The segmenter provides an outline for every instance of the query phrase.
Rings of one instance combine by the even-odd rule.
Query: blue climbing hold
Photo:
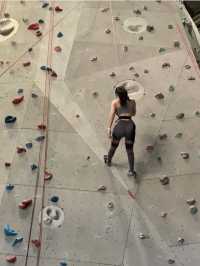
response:
[[[58,39],[59,38],[63,37],[63,33],[61,32],[60,31],[57,35]]]
[[[38,136],[35,140],[39,142],[43,141],[45,138],[45,136]]]
[[[6,124],[15,123],[17,119],[16,117],[9,115],[5,117],[5,122]]]
[[[40,67],[41,70],[47,70],[47,67],[43,65],[43,66]]]
[[[14,189],[14,185],[10,184],[7,184],[6,187],[6,191],[9,192],[13,190]]]
[[[31,170],[33,171],[37,169],[39,167],[37,165],[33,164],[31,166]]]
[[[59,201],[59,197],[55,195],[51,197],[50,200],[55,203]]]
[[[25,145],[27,149],[31,149],[33,145],[32,143],[26,143]]]
[[[12,245],[13,247],[19,243],[21,243],[23,241],[23,237],[18,237],[13,241]]]
[[[4,232],[6,236],[16,236],[17,234],[17,232],[13,229],[11,228],[9,224],[6,224],[4,227]]]

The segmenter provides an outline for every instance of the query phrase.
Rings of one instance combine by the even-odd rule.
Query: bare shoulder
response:
[[[114,99],[111,104],[112,106],[116,107],[118,103],[118,99]]]

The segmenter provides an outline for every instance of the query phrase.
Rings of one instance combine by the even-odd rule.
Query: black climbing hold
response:
[[[37,169],[39,167],[37,165],[33,164],[31,166],[31,170],[33,171]]]
[[[59,38],[63,37],[63,33],[61,32],[60,31],[57,35],[58,39]]]
[[[51,201],[55,203],[59,201],[59,197],[55,195],[51,197],[50,200]]]
[[[39,96],[37,94],[33,93],[32,94],[32,98],[37,98]]]
[[[6,115],[5,122],[7,124],[15,123],[17,119],[16,117],[8,115],[7,117]]]
[[[39,24],[43,24],[44,22],[44,20],[40,19],[38,21]]]
[[[17,91],[18,94],[22,94],[24,90],[21,88],[20,87]]]
[[[39,142],[42,142],[45,138],[45,136],[38,136],[35,140]]]

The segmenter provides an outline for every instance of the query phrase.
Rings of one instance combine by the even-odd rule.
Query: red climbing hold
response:
[[[45,175],[44,180],[47,181],[51,180],[53,178],[53,174],[50,173],[46,171],[44,173]]]
[[[19,204],[19,208],[21,209],[25,209],[31,205],[32,203],[32,199],[26,199],[28,200],[24,200]]]
[[[16,105],[20,103],[24,100],[24,96],[19,96],[21,97],[17,97],[11,102]]]
[[[16,256],[7,256],[6,259],[7,262],[11,263],[15,263],[17,259]]]
[[[31,62],[27,62],[23,63],[23,66],[26,67],[31,65]]]
[[[38,23],[34,23],[28,26],[28,30],[34,30],[34,31],[39,29],[39,24]]]
[[[38,125],[38,129],[43,130],[47,129],[46,128],[46,126],[47,125],[42,124]]]
[[[61,52],[62,50],[63,49],[59,46],[57,46],[53,49],[57,52]]]
[[[33,240],[31,241],[33,245],[34,244],[36,248],[40,248],[41,244],[41,241],[36,239],[37,240]]]
[[[17,153],[19,154],[27,152],[26,151],[26,149],[21,147],[17,147]]]
[[[56,12],[62,12],[64,10],[58,6],[56,6],[55,9]]]

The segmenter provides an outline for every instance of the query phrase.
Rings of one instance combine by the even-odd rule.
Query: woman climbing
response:
[[[124,86],[120,86],[116,88],[115,93],[117,99],[113,100],[111,104],[111,109],[109,117],[108,133],[108,137],[111,138],[111,146],[108,155],[104,156],[105,163],[109,166],[111,166],[111,162],[117,148],[121,139],[121,138],[125,137],[125,145],[128,158],[129,166],[128,176],[132,176],[136,177],[136,173],[134,169],[134,154],[133,147],[135,139],[135,129],[136,127],[134,122],[131,118],[136,114],[136,104],[134,100],[129,99],[127,91]],[[112,132],[111,129],[112,125],[115,117],[116,114],[118,117]]]

